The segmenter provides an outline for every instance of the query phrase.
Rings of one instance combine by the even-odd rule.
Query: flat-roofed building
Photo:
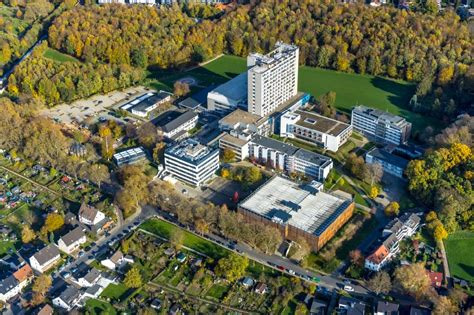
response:
[[[247,133],[239,132],[232,130],[229,134],[225,134],[224,136],[219,139],[219,147],[222,151],[227,150],[234,152],[236,160],[241,161],[249,157],[249,144],[251,137],[251,135]]]
[[[288,173],[298,173],[323,181],[328,175],[333,166],[332,159],[323,155],[317,154],[271,138],[255,135],[249,143],[249,157],[256,160],[260,164],[264,164],[280,170],[286,171]]]
[[[402,117],[395,115],[376,109],[370,108],[365,106],[359,105],[352,110],[351,121],[353,127],[375,141],[383,143],[392,143],[397,145],[405,143],[408,139],[410,135],[412,124],[407,121]]]
[[[298,70],[299,48],[293,45],[277,42],[274,50],[265,55],[255,53],[251,54],[247,57],[248,93],[248,111],[261,117],[269,115],[273,112],[282,104],[296,95],[298,82]]]
[[[399,156],[393,154],[385,150],[375,147],[366,153],[365,159],[366,163],[370,164],[374,164],[376,163],[380,164],[383,168],[384,172],[388,173],[395,176],[399,178],[403,178],[405,170],[409,162],[409,161]]]
[[[219,121],[219,128],[224,131],[237,130],[244,130],[249,133],[255,133],[261,135],[267,136],[272,133],[270,121],[268,117],[261,117],[250,113],[240,109],[236,109],[236,110],[230,113],[221,119]]]
[[[113,155],[113,158],[117,165],[118,166],[133,164],[143,160],[146,159],[146,154],[143,148],[141,147],[136,147],[134,148],[128,149],[120,152]]]
[[[319,251],[352,216],[354,208],[353,200],[346,200],[318,190],[320,185],[300,184],[281,177],[275,176],[259,188],[238,205],[238,212],[242,214],[248,222],[258,222],[278,228],[284,238],[291,240],[296,240],[300,237],[304,238],[314,251]]]
[[[170,101],[172,94],[168,92],[162,91],[157,92],[159,93],[151,92],[147,93],[136,98],[130,102],[121,106],[121,109],[130,111],[131,113],[140,117],[146,117],[148,114],[150,112],[159,106],[159,105]]]
[[[296,138],[310,144],[318,146],[330,151],[335,152],[348,140],[352,133],[352,126],[348,124],[311,112],[300,110],[290,111],[283,114],[280,118],[280,136],[283,137]]]
[[[198,122],[198,114],[192,110],[188,110],[183,112],[176,112],[175,117],[171,117],[169,121],[157,126],[159,134],[168,139],[175,140],[179,140],[184,138],[188,136],[188,131],[196,127]]]
[[[216,111],[220,113],[227,113],[232,111],[238,108],[247,108],[247,73],[245,72],[240,74],[234,78],[216,88],[208,93],[207,98],[207,107],[209,111]]]
[[[213,149],[203,145],[193,139],[187,139],[165,150],[164,161],[165,159],[165,170],[174,177],[182,181],[190,184],[194,186],[199,186],[204,182],[212,177],[219,167],[219,148]]]

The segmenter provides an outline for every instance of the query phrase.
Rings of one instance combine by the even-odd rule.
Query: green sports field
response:
[[[451,234],[445,242],[445,246],[448,260],[449,268],[452,276],[474,282],[474,255],[472,254],[474,250],[474,233],[470,232],[456,232],[458,233]]]
[[[299,70],[299,90],[317,97],[329,91],[335,91],[337,95],[336,106],[338,110],[349,113],[355,105],[361,104],[387,111],[391,113],[403,116],[413,123],[414,129],[421,130],[430,124],[438,129],[441,125],[438,120],[411,112],[407,109],[407,105],[415,90],[415,85],[408,82],[367,75],[352,74],[317,68],[302,66]],[[150,86],[156,88],[164,88],[170,90],[177,79],[189,76],[195,78],[198,82],[199,87],[222,83],[246,70],[246,59],[240,57],[225,55],[201,67],[186,72],[176,73],[154,73],[150,75]]]
[[[44,53],[43,55],[44,57],[61,63],[66,62],[78,62],[78,60],[70,55],[64,54],[56,50],[49,48],[47,48]]]

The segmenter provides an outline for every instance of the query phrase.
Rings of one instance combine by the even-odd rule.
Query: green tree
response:
[[[389,217],[391,217],[398,216],[400,207],[397,201],[391,201],[386,207],[384,211],[385,215]]]
[[[248,258],[232,253],[228,256],[220,259],[217,264],[214,271],[217,275],[221,277],[225,277],[228,281],[233,282],[237,280],[244,275],[245,271],[247,268],[249,263]]]
[[[124,283],[128,288],[138,288],[142,286],[142,277],[140,271],[137,267],[132,267],[126,274],[125,276]]]
[[[28,243],[35,239],[36,237],[36,235],[29,225],[23,225],[23,226],[21,234],[21,238],[23,243]]]
[[[45,234],[49,232],[53,232],[61,228],[64,224],[64,218],[61,214],[57,213],[49,213],[46,218],[45,222],[42,228],[42,233]]]
[[[235,152],[229,149],[224,149],[222,153],[222,158],[225,163],[227,163],[232,162],[235,158]]]
[[[32,289],[33,293],[32,302],[33,305],[38,305],[42,303],[45,299],[47,293],[52,284],[52,280],[50,276],[46,274],[42,274],[35,278],[33,282]]]

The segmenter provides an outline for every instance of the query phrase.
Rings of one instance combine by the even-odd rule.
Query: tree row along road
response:
[[[228,241],[216,235],[211,234],[207,234],[205,239],[230,251],[233,251],[241,255],[243,254],[255,261],[260,263],[265,266],[287,274],[291,276],[296,276],[306,281],[308,281],[301,276],[308,276],[312,278],[319,277],[321,281],[317,284],[332,289],[337,289],[343,286],[342,281],[345,279],[340,279],[330,275],[326,275],[306,270],[300,266],[291,262],[286,258],[275,255],[270,255],[262,253],[251,248],[247,244],[238,243],[234,250],[222,245],[228,243]],[[369,294],[369,291],[365,287],[358,285],[352,285],[356,293],[361,294]],[[152,216],[172,224],[181,229],[175,222],[170,221],[159,215],[154,214],[156,215]],[[191,230],[187,229],[188,232],[192,233],[198,237],[203,237]],[[287,270],[293,270],[297,275],[293,275],[287,272]],[[286,268],[284,271],[276,267],[279,266]]]

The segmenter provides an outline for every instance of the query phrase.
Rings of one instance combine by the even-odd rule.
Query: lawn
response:
[[[96,314],[113,315],[117,314],[117,312],[113,306],[109,303],[95,299],[88,299],[86,302],[85,307],[89,314]]]
[[[47,48],[44,53],[43,55],[44,57],[61,63],[66,62],[78,62],[78,60],[70,55],[64,54],[56,50],[49,48]]]
[[[127,292],[129,290],[125,285],[121,284],[111,284],[105,288],[101,295],[103,297],[109,298],[115,300],[121,300],[122,298]]]
[[[215,259],[221,258],[227,255],[228,251],[220,246],[208,241],[189,232],[183,230],[184,234],[184,238],[183,245],[206,255]],[[168,239],[173,231],[180,228],[165,221],[157,219],[150,219],[142,224],[141,228],[147,231]]]
[[[206,295],[215,299],[220,300],[229,289],[227,286],[223,286],[218,284],[214,284],[209,290]]]
[[[7,253],[10,248],[14,249],[15,247],[14,245],[15,243],[11,241],[0,241],[0,257]]]
[[[470,281],[474,281],[474,256],[472,253],[474,250],[474,233],[465,231],[466,232],[461,231],[450,235],[446,241],[445,239],[445,244],[450,271],[452,276]]]
[[[440,122],[435,119],[412,112],[406,107],[415,90],[415,85],[404,81],[366,75],[352,74],[323,69],[304,66],[299,68],[299,76],[298,89],[317,97],[329,91],[336,91],[336,108],[348,114],[355,105],[360,104],[390,112],[404,117],[414,124],[414,130],[421,130],[427,126],[441,127]],[[155,88],[172,90],[174,81],[182,77],[191,76],[197,79],[200,86],[207,86],[213,84],[220,84],[246,70],[246,58],[226,55],[206,65],[186,72],[176,73],[150,73],[148,85]]]

